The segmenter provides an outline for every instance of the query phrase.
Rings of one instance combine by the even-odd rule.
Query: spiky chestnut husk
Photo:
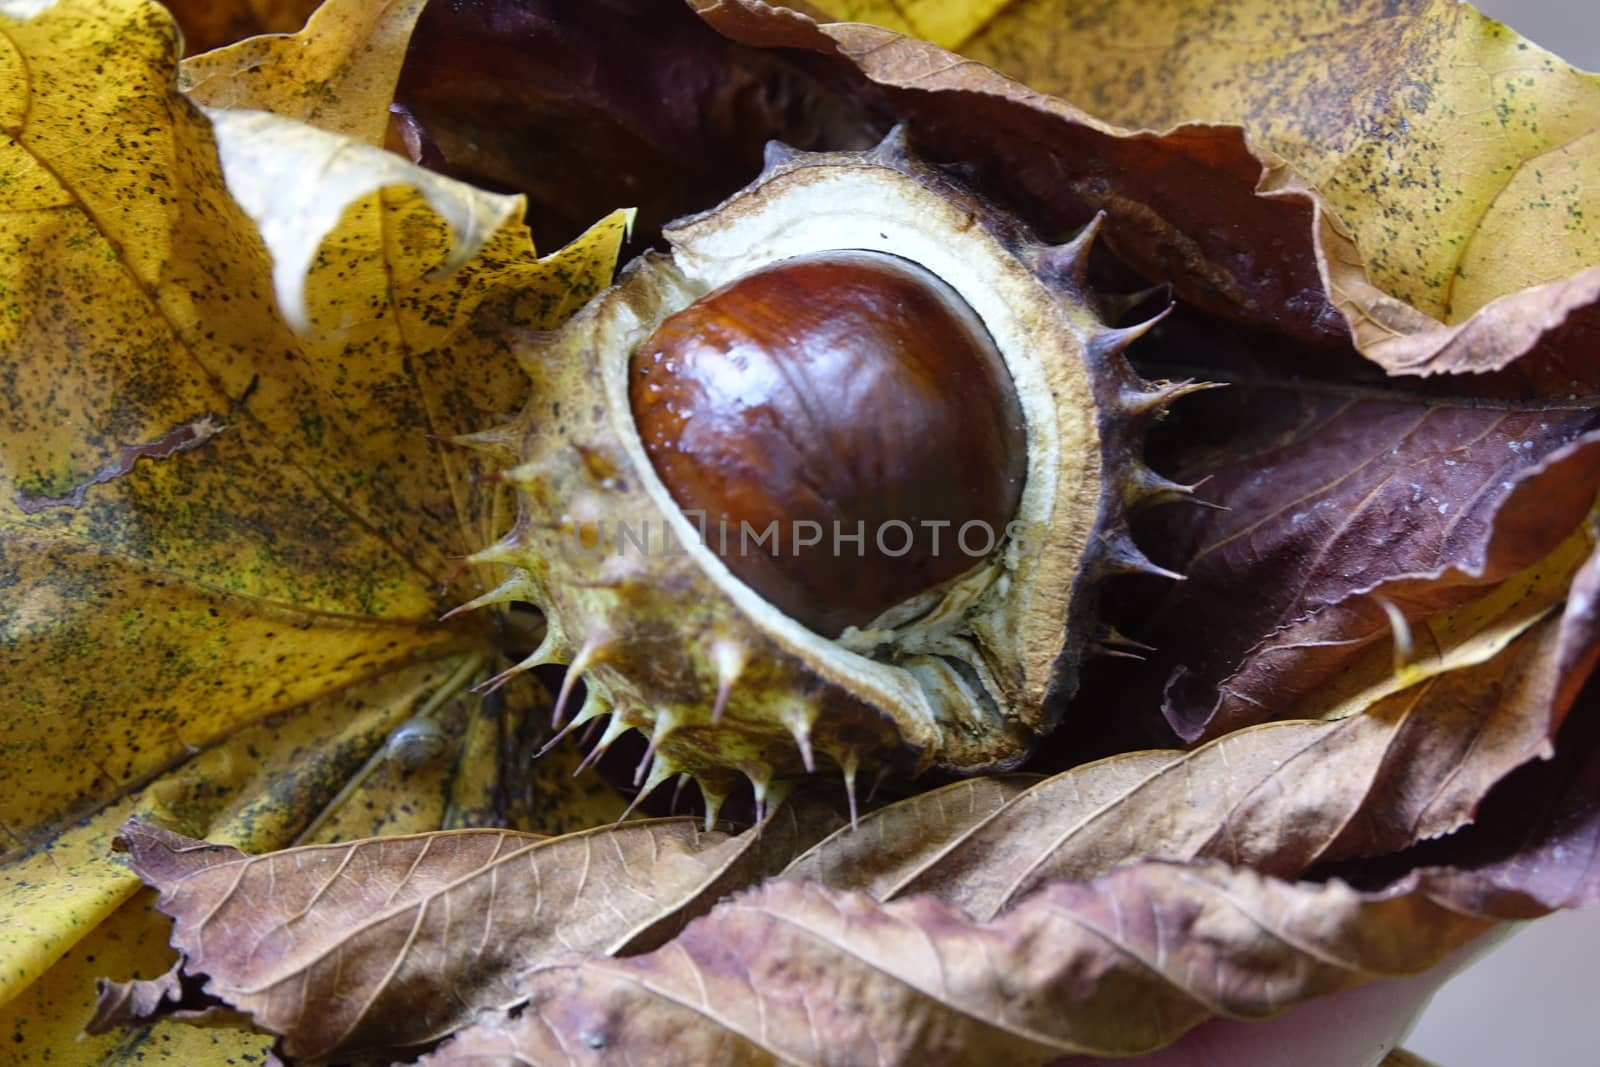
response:
[[[503,475],[519,493],[519,519],[507,536],[472,559],[511,568],[505,582],[460,610],[528,600],[544,611],[549,625],[543,645],[499,678],[549,662],[569,665],[555,715],[559,726],[580,677],[587,695],[562,732],[609,714],[593,756],[630,728],[649,738],[636,778],[641,797],[669,778],[690,774],[708,801],[708,820],[741,777],[752,783],[759,806],[776,783],[813,769],[824,756],[842,768],[853,801],[857,770],[867,765],[914,774],[934,765],[965,773],[1013,767],[1057,723],[1087,643],[1097,639],[1093,591],[1108,574],[1163,573],[1133,546],[1125,520],[1131,508],[1189,492],[1145,469],[1136,457],[1144,423],[1192,386],[1139,380],[1120,354],[1146,327],[1109,329],[1097,315],[1083,278],[1095,224],[1064,245],[1046,245],[946,174],[910,158],[899,129],[871,152],[806,154],[773,144],[762,176],[719,207],[666,228],[671,254],[647,253],[564,327],[520,352],[534,390],[518,420],[464,442],[511,453],[518,461]],[[1009,370],[1027,427],[1027,469],[1013,530],[983,564],[832,640],[804,627],[734,577],[664,487],[644,449],[629,398],[629,359],[664,321],[715,289],[780,260],[829,250],[883,251],[916,264],[947,284],[982,321]],[[649,532],[648,551],[616,539],[621,529]]]

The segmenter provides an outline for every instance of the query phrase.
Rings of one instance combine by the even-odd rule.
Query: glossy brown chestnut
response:
[[[1026,430],[1009,373],[981,321],[946,283],[907,260],[877,252],[837,251],[783,260],[712,292],[664,321],[631,357],[630,401],[641,438],[657,473],[683,511],[702,513],[706,541],[740,579],[790,616],[831,637],[974,567],[1000,539],[1020,499],[1026,463]]]

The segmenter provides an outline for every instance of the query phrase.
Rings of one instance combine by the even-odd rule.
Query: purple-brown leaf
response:
[[[1264,719],[1321,714],[1332,682],[1394,639],[1384,599],[1414,623],[1484,597],[1513,575],[1536,565],[1580,524],[1600,487],[1600,439],[1591,432],[1600,418],[1592,409],[1517,410],[1507,406],[1376,400],[1277,390],[1236,389],[1235,396],[1196,400],[1190,414],[1230,427],[1219,441],[1174,458],[1180,479],[1206,479],[1201,493],[1227,511],[1168,508],[1153,532],[1188,579],[1126,626],[1158,650],[1141,670],[1117,675],[1145,693],[1165,682],[1164,713],[1185,739],[1213,736]],[[1417,634],[1419,656],[1431,653],[1425,632]]]

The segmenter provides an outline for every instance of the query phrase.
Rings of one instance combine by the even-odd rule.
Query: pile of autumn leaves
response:
[[[1424,971],[1496,924],[1600,899],[1600,700],[1588,681],[1599,648],[1600,248],[1579,218],[1599,197],[1577,130],[1600,123],[1600,86],[1450,2],[1343,20],[1296,3],[1263,44],[1235,45],[1177,5],[1148,4],[1137,17],[1182,42],[1129,54],[1081,46],[1109,32],[1096,14],[1067,25],[1050,0],[1025,0],[974,26],[951,4],[920,28],[1018,80],[884,28],[814,23],[753,4],[439,5],[328,2],[298,38],[248,41],[187,61],[173,90],[174,39],[160,7],[64,1],[4,30],[35,76],[7,104],[27,118],[9,146],[53,227],[10,249],[5,501],[83,493],[83,507],[5,512],[0,546],[15,592],[0,671],[17,685],[0,746],[43,785],[2,812],[15,837],[2,906],[32,919],[14,949],[29,980],[4,1012],[68,1019],[99,929],[137,929],[140,951],[95,1007],[93,1055],[130,1054],[118,1027],[153,1034],[190,1061],[274,1047],[292,1063],[394,1057],[432,1062],[1045,1062],[1070,1053],[1125,1055],[1164,1046],[1214,1015],[1258,1018],[1377,977]],[[1185,403],[1149,443],[1152,463],[1220,508],[1168,508],[1136,530],[1142,545],[1188,580],[1108,588],[1105,613],[1152,652],[1091,665],[1062,731],[1027,769],[883,799],[850,829],[836,784],[801,787],[758,828],[703,831],[690,816],[612,823],[617,797],[565,784],[573,753],[525,760],[548,694],[526,679],[493,701],[455,696],[505,652],[506,632],[433,620],[487,580],[454,562],[502,532],[511,515],[480,460],[436,441],[491,426],[520,381],[511,348],[520,330],[553,328],[605,280],[624,235],[618,205],[638,205],[636,240],[747,181],[768,138],[817,149],[869,144],[892,119],[1049,235],[1106,211],[1107,285],[1169,284],[1181,309],[1135,353],[1146,374],[1232,382]],[[1510,52],[1518,72],[1480,134],[1458,124],[1457,86],[1421,76]],[[452,739],[452,760],[396,770],[383,739],[423,704]],[[171,970],[109,841],[116,840],[171,920]],[[101,460],[205,416],[225,427],[192,448]],[[242,1014],[262,1033],[201,1039],[180,1023]],[[1494,157],[1478,189],[1439,166],[1445,154]],[[515,200],[438,177],[525,194],[535,235],[557,255],[536,258]],[[68,353],[102,354],[68,370],[73,399],[45,388]],[[825,4],[832,14],[893,21],[900,6]],[[104,48],[134,73],[111,88],[92,69]],[[1346,110],[1304,107],[1332,79],[1348,89]],[[107,116],[86,141],[76,114]]]

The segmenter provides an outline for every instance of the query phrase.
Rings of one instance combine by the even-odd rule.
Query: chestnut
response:
[[[787,614],[827,637],[868,624],[894,605],[971,570],[998,542],[1020,499],[1026,464],[1026,429],[1010,375],[983,324],[956,292],[927,270],[898,257],[875,251],[840,250],[789,258],[723,286],[667,318],[631,357],[630,399],[638,431],[657,473],[681,508],[699,516],[706,540],[736,575]]]

